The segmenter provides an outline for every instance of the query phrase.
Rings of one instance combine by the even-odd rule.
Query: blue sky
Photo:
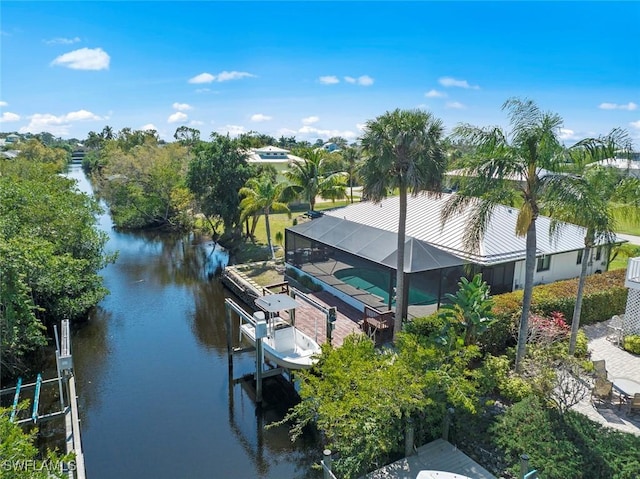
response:
[[[84,139],[90,130],[101,131],[104,126],[156,129],[168,141],[181,124],[199,129],[205,139],[211,132],[236,133],[253,130],[277,137],[284,135],[312,141],[337,135],[356,140],[363,124],[390,109],[423,107],[442,119],[448,130],[460,123],[509,126],[501,105],[511,96],[533,99],[543,110],[556,112],[565,120],[562,136],[568,144],[583,137],[605,134],[615,127],[627,129],[640,148],[640,41],[636,30],[640,20],[640,2],[323,2],[178,2],[166,1],[124,2],[20,2],[4,0],[0,3],[1,70],[0,75],[0,131],[48,131],[58,136]]]

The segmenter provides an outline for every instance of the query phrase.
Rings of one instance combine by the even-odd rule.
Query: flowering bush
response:
[[[570,334],[570,328],[565,321],[564,314],[560,312],[554,311],[549,318],[533,314],[530,316],[528,338],[528,342],[542,346],[549,346],[559,341],[562,341],[568,338]]]

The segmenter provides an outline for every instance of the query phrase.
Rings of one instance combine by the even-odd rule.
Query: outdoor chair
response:
[[[637,412],[640,411],[640,393],[635,393],[631,400],[629,404],[629,414],[632,414]]]
[[[608,324],[609,333],[607,336],[607,340],[608,340],[619,346],[622,340],[623,332],[623,320],[624,316],[614,315],[611,319]]]
[[[594,372],[596,378],[601,378],[606,380],[608,376],[608,373],[606,369],[606,364],[605,360],[595,360],[594,362],[593,360]]]
[[[600,377],[597,377],[595,383],[593,390],[592,388],[591,399],[594,405],[596,405],[596,401],[603,402],[606,400],[610,402],[612,400],[613,390],[613,382]]]

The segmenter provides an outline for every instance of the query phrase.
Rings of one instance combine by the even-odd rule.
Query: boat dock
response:
[[[86,479],[86,473],[82,446],[75,380],[73,373],[73,364],[71,352],[69,320],[63,320],[61,326],[61,337],[59,337],[57,327],[54,328],[56,347],[56,355],[57,377],[44,380],[39,373],[35,382],[27,384],[22,384],[22,377],[18,379],[15,387],[0,390],[0,395],[13,395],[10,420],[18,424],[28,424],[37,425],[43,422],[64,417],[66,453],[74,453],[75,458],[67,463],[56,464],[44,462],[42,467],[56,467],[66,473],[70,479]],[[40,395],[43,387],[47,386],[58,384],[58,390],[60,406],[59,410],[40,414]],[[34,389],[31,405],[31,414],[26,417],[20,417],[18,406],[21,400],[20,396],[24,391]],[[16,463],[16,467],[29,467],[29,461],[23,461],[23,465]]]
[[[437,473],[432,475],[424,475],[420,477],[440,477],[447,478],[454,477],[474,479],[495,479],[497,478],[454,446],[443,439],[438,439],[418,448],[415,454],[404,458],[366,475],[364,479],[416,479],[421,471],[431,471]]]
[[[362,312],[340,300],[326,291],[303,293],[310,301],[302,300],[296,309],[295,326],[321,345],[327,341],[327,323],[325,310],[336,308],[336,317],[332,327],[331,336],[331,344],[335,346],[341,346],[347,336],[351,334],[363,334],[362,324],[364,319]],[[250,279],[241,271],[234,267],[227,267],[224,272],[222,278],[223,283],[250,308],[255,310],[255,299],[265,294],[265,290],[281,292],[290,292],[289,285],[284,282],[262,287]]]

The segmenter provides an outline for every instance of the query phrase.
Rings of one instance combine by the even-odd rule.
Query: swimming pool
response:
[[[364,268],[348,268],[334,272],[334,276],[340,280],[352,286],[382,298],[384,302],[388,304],[389,299],[387,290],[389,279],[388,274],[377,271]],[[408,303],[411,305],[423,305],[434,304],[437,302],[437,298],[423,291],[412,288],[409,289],[409,299]]]

